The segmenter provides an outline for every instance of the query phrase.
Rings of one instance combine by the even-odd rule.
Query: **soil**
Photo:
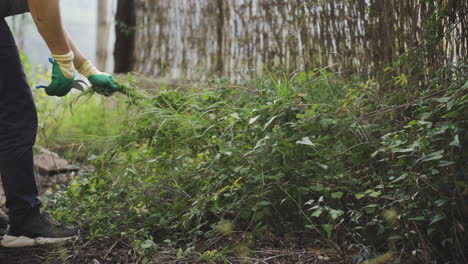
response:
[[[109,240],[91,240],[89,241],[79,241],[74,244],[55,246],[52,245],[27,248],[12,249],[0,247],[0,262],[7,264],[40,264],[44,263],[59,264],[65,263],[74,264],[79,264],[90,263],[94,264],[107,263],[139,263],[138,256],[128,244],[123,242],[113,242]]]
[[[73,244],[58,246],[45,246],[17,249],[0,248],[0,263],[11,264],[40,264],[44,263],[57,264],[82,264],[86,263],[95,264],[113,263],[118,264],[143,263],[165,264],[200,263],[212,263],[200,260],[198,256],[182,260],[178,259],[177,254],[178,250],[169,248],[160,250],[152,256],[145,257],[139,256],[131,246],[127,242],[119,240],[115,241],[107,239],[98,239],[100,240],[80,241]],[[300,264],[325,263],[329,264],[344,263],[337,259],[333,251],[327,251],[316,249],[289,250],[284,250],[266,248],[260,249],[252,250],[250,256],[240,259],[233,256],[229,259],[227,263],[239,264],[248,263],[271,264]]]

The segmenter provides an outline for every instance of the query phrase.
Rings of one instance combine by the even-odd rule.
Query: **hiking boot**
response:
[[[2,236],[6,234],[7,232],[7,230],[9,219],[8,217],[1,214],[0,215],[0,236]]]
[[[1,242],[1,246],[10,248],[25,247],[40,245],[59,243],[71,240],[78,237],[78,231],[70,227],[52,221],[46,213],[40,213],[39,208],[34,208],[26,214],[19,217],[15,216],[10,218],[10,229]]]

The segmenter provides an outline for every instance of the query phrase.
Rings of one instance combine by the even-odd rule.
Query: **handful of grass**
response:
[[[129,78],[129,84],[128,86],[119,81],[116,82],[119,86],[119,90],[114,91],[110,91],[106,88],[95,86],[90,86],[84,89],[84,91],[78,96],[72,100],[70,106],[71,108],[74,104],[83,99],[86,100],[88,99],[97,93],[104,96],[109,97],[118,93],[125,95],[129,100],[130,105],[143,107],[152,99],[143,91],[138,89],[130,75]]]

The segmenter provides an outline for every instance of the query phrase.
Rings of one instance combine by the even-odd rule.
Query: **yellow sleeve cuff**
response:
[[[101,72],[90,62],[92,61],[87,60],[78,70],[78,72],[87,78],[88,78],[92,75],[101,74]]]
[[[58,63],[63,74],[66,78],[71,78],[73,77],[75,73],[75,69],[73,63],[74,55],[72,51],[68,53],[63,55],[51,54],[51,57]]]

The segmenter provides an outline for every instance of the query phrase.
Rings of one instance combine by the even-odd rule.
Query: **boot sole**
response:
[[[32,247],[33,246],[52,244],[63,243],[77,238],[77,236],[68,237],[60,238],[46,238],[42,237],[34,238],[30,238],[23,236],[19,236],[19,237],[7,235],[2,238],[0,245],[3,247],[10,248]]]

